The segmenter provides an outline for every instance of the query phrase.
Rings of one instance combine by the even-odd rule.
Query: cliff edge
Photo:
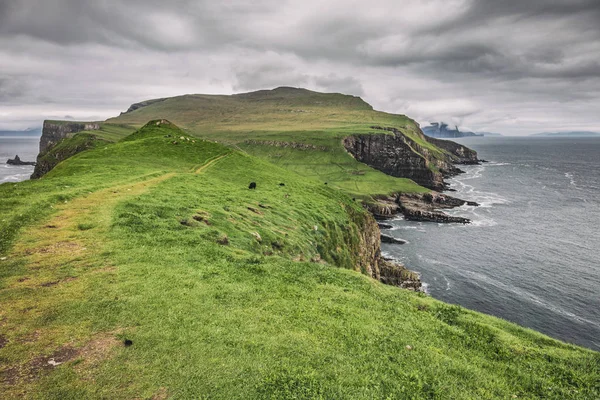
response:
[[[50,171],[60,162],[80,152],[92,147],[94,142],[97,138],[93,135],[86,135],[79,138],[71,143],[64,143],[65,140],[71,139],[79,132],[100,130],[100,123],[94,122],[82,122],[52,121],[46,120],[43,124],[42,133],[39,146],[39,152],[37,157],[36,166],[30,179],[38,179]],[[62,144],[61,148],[57,148],[59,144]]]

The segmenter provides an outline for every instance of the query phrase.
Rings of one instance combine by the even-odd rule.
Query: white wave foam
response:
[[[2,178],[1,182],[3,183],[6,182],[19,182],[28,179],[28,178],[30,174],[28,173],[24,173],[26,174],[16,174],[7,176]]]
[[[567,171],[564,175],[569,181],[570,185],[574,186],[577,189],[581,190],[581,189],[577,184],[572,173],[568,172]]]
[[[453,185],[457,192],[457,197],[465,197],[472,201],[477,202],[483,208],[489,208],[496,204],[507,204],[511,202],[508,199],[496,193],[480,191],[476,190],[474,186],[465,183],[460,179],[456,179],[456,183],[459,185]]]
[[[451,287],[450,280],[445,276],[443,276],[444,279],[446,283],[446,287],[445,290],[448,291],[449,291]]]
[[[394,259],[394,257],[390,252],[384,251],[382,250],[381,252],[381,256],[385,258]]]
[[[469,225],[473,227],[489,227],[496,226],[497,222],[494,220],[490,218],[480,218],[476,219],[471,219],[471,223]]]

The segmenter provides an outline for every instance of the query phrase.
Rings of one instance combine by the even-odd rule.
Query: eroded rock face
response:
[[[358,262],[357,269],[362,271],[373,278],[379,280],[380,278],[379,263],[381,258],[380,241],[380,232],[378,224],[371,215],[367,215],[363,223],[359,232],[359,243],[357,247],[358,253]]]
[[[395,195],[382,197],[378,198],[374,203],[365,204],[365,207],[373,214],[376,219],[381,220],[389,219],[400,213],[408,220],[429,222],[446,223],[470,223],[471,221],[467,218],[451,216],[439,210],[445,209],[449,209],[465,205],[472,206],[479,206],[476,202],[462,200],[439,192],[431,191],[433,192],[420,194],[416,193],[399,193]]]
[[[454,142],[449,140],[438,139],[430,137],[425,136],[425,139],[430,143],[448,152],[457,158],[452,161],[458,164],[472,165],[473,164],[479,164],[480,160],[478,159],[477,152],[467,147]]]
[[[84,131],[100,130],[100,124],[93,122],[84,122],[44,121],[42,133],[40,140],[40,150],[37,159],[35,169],[30,179],[38,179],[54,168],[59,162],[76,154],[92,147],[92,143],[95,137],[91,137],[87,140],[75,146],[67,148],[61,151],[53,151],[57,144],[64,140],[72,137],[77,133]]]
[[[392,134],[367,134],[355,135],[345,138],[343,142],[346,149],[355,159],[391,176],[411,179],[422,186],[435,190],[444,190],[446,186],[443,179],[463,172],[453,164],[478,164],[477,153],[469,148],[450,141],[430,138],[420,133],[414,133],[425,140],[447,152],[442,154],[433,154],[430,149],[418,143],[395,128],[389,127],[371,126],[372,129],[387,131]]]
[[[370,214],[361,225],[360,238],[358,247],[359,251],[358,264],[357,268],[365,272],[370,276],[386,284],[418,291],[422,290],[420,278],[418,274],[408,269],[403,265],[382,257],[380,248],[382,236],[377,222]],[[394,243],[400,243],[400,241],[394,240]]]
[[[350,136],[344,139],[344,145],[346,149],[355,159],[391,176],[408,178],[423,186],[434,189],[443,189],[443,175],[439,172],[435,172],[431,161],[421,154],[415,152],[415,143],[397,131],[394,135],[376,134],[371,135],[367,134]]]
[[[100,126],[99,123],[93,122],[62,122],[44,121],[42,133],[40,140],[39,156],[44,154],[62,140],[66,138],[71,137],[78,132],[92,130],[99,130]]]
[[[399,244],[406,244],[407,242],[405,240],[393,237],[394,236],[383,234],[381,234],[381,241],[382,243]]]
[[[404,265],[396,263],[392,261],[382,259],[380,263],[380,281],[385,284],[396,286],[407,289],[418,291],[422,291],[422,284],[419,275],[415,272],[408,270]]]
[[[168,99],[162,98],[158,98],[160,99],[154,99],[141,102],[132,104],[128,109],[127,111],[121,113],[121,115],[128,113],[130,113],[138,109],[145,107],[149,105],[167,100]]]

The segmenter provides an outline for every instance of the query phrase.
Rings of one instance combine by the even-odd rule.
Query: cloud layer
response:
[[[127,108],[131,103],[146,99],[190,93],[232,93],[287,85],[359,95],[379,110],[406,114],[422,123],[441,120],[471,129],[517,134],[567,129],[600,131],[600,0],[458,0],[356,1],[352,0],[306,1],[259,0],[251,3],[239,0],[223,2],[206,1],[110,0],[17,0],[0,2],[0,129],[20,129],[39,125],[44,118],[106,119]]]

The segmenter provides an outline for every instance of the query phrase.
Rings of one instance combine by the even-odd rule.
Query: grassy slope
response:
[[[355,271],[330,266],[351,267],[352,236],[365,212],[346,196],[331,188],[217,144],[178,138],[184,134],[171,126],[151,126],[128,140],[87,151],[65,161],[42,180],[0,185],[1,224],[0,281],[0,390],[4,398],[110,399],[149,398],[263,399],[356,398],[520,398],[591,399],[599,397],[600,354],[568,345],[506,322],[373,281]],[[305,261],[319,253],[332,265]],[[247,190],[248,181],[258,182],[257,191]],[[49,368],[48,358],[64,364]],[[134,341],[131,347],[121,345],[124,338]],[[259,232],[261,243],[250,233]]]
[[[391,177],[358,162],[347,154],[341,143],[343,137],[357,133],[385,133],[369,128],[374,125],[396,127],[412,139],[435,154],[439,154],[440,150],[423,139],[415,122],[405,116],[375,111],[360,98],[341,94],[312,92],[304,89],[280,88],[270,91],[262,91],[231,96],[215,95],[187,95],[166,99],[106,121],[140,127],[151,119],[166,118],[196,136],[236,146],[253,155],[265,158],[284,167],[291,167],[295,172],[317,178],[356,196],[367,196],[401,191],[405,192],[426,191],[410,180]],[[283,153],[272,146],[245,143],[250,139],[257,141],[277,141],[314,144],[320,149],[300,153],[287,150],[284,157],[277,157]],[[357,175],[357,169],[366,173]]]

